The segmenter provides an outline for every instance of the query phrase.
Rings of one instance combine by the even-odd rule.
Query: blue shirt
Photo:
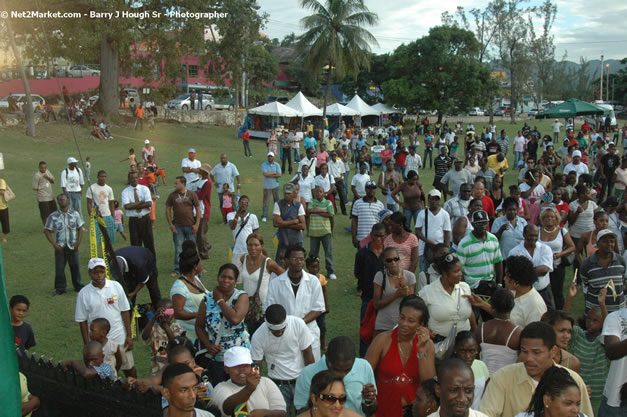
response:
[[[343,379],[347,400],[344,406],[364,416],[364,414],[361,408],[362,400],[362,392],[364,384],[372,384],[376,386],[374,374],[369,362],[364,359],[356,358],[351,370]],[[307,407],[307,402],[309,398],[310,386],[313,376],[320,372],[328,369],[326,361],[326,357],[322,357],[318,362],[306,366],[302,371],[296,383],[294,397],[294,405],[297,410]]]
[[[96,371],[100,377],[100,378],[105,379],[107,378],[116,379],[116,376],[114,371],[112,367],[107,363],[103,361],[101,365],[97,366],[91,365],[90,368]]]
[[[356,149],[359,151],[361,151],[362,147],[366,146],[367,144],[366,139],[358,139],[356,142]]]
[[[317,144],[317,143],[316,139],[312,136],[310,137],[306,137],[304,140],[303,145],[305,149],[313,148],[315,151]]]
[[[524,240],[523,233],[523,228],[527,225],[527,221],[517,215],[516,227],[514,229],[510,223],[509,227],[501,235],[499,240],[501,253],[503,258],[504,259],[508,257],[510,251]],[[508,220],[506,216],[501,216],[494,220],[491,230],[492,234],[495,234]]]
[[[282,173],[280,165],[276,162],[273,162],[271,165],[267,160],[262,163],[261,167],[262,173],[273,172],[281,174]],[[264,189],[274,189],[279,187],[279,183],[278,178],[267,177],[263,176]]]
[[[221,194],[225,183],[229,183],[230,190],[235,190],[233,180],[240,175],[235,165],[227,161],[226,167],[220,163],[215,166],[212,170],[210,174],[214,176],[217,183],[217,187],[215,187],[218,193]]]

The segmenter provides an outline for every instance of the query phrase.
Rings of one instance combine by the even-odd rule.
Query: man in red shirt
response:
[[[244,129],[244,130],[241,136],[243,141],[244,149],[244,156],[247,157],[252,158],[252,153],[250,147],[249,140],[250,142],[250,134],[248,130],[249,129]]]
[[[199,227],[196,238],[199,255],[202,259],[208,259],[208,252],[211,246],[207,239],[208,226],[209,222],[211,206],[211,198],[212,182],[209,178],[210,172],[212,168],[208,163],[203,163],[199,169],[201,175],[201,179],[198,183],[196,194],[204,210],[201,218]]]

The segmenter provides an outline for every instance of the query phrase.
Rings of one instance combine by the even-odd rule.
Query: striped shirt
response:
[[[582,281],[585,298],[585,314],[594,307],[598,307],[598,297],[600,290],[606,286],[612,279],[616,292],[616,299],[614,299],[614,294],[608,289],[606,300],[606,305],[609,313],[613,312],[625,307],[625,300],[623,292],[623,283],[626,267],[624,259],[618,255],[612,252],[612,258],[607,268],[601,265],[598,260],[598,252],[588,257],[583,261],[579,270],[579,275]]]
[[[351,213],[351,217],[356,217],[358,221],[357,230],[357,240],[361,240],[370,234],[373,225],[379,222],[379,217],[378,213],[385,208],[382,202],[375,199],[372,203],[368,202],[363,198],[362,198],[355,201],[352,207]]]
[[[480,240],[471,232],[463,238],[458,245],[456,254],[460,259],[465,280],[469,285],[473,289],[477,287],[481,280],[493,280],[495,275],[494,269],[494,265],[503,261],[499,246],[499,240],[492,234],[486,231],[486,238],[485,242]]]
[[[451,166],[451,159],[448,157],[446,157],[439,156],[435,159],[434,163],[435,169],[435,178],[437,179],[441,179],[449,170]]]
[[[591,390],[591,401],[596,402],[600,401],[608,374],[610,363],[605,354],[603,345],[601,344],[600,335],[591,340],[587,337],[588,333],[578,326],[572,327],[572,337],[568,346],[568,351],[579,359],[581,366],[579,373],[586,385],[590,386]]]
[[[320,215],[321,214],[311,213],[310,217],[309,234],[310,237],[322,237],[332,233],[331,226],[331,218]],[[326,209],[329,214],[334,215],[334,210],[331,201],[323,198],[322,200],[311,199],[310,208],[321,208]]]

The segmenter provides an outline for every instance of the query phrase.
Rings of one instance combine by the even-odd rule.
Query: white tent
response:
[[[286,103],[286,106],[291,108],[301,113],[301,117],[322,116],[322,110],[313,105],[300,91],[296,96]]]
[[[326,111],[326,116],[355,116],[359,115],[359,112],[346,106],[337,103],[327,106]]]
[[[253,114],[265,116],[286,117],[302,117],[302,113],[292,108],[275,101],[275,102],[270,103],[257,107],[248,110],[248,114]]]
[[[358,116],[380,116],[381,112],[373,108],[366,103],[356,94],[347,104],[346,106],[358,112]]]
[[[401,113],[401,111],[392,107],[389,106],[383,103],[378,103],[374,105],[373,104],[372,108],[378,111],[382,114],[388,114]]]

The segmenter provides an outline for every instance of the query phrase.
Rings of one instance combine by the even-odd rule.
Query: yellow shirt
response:
[[[498,162],[497,157],[497,155],[492,155],[487,158],[487,165],[488,167],[493,169],[500,177],[503,177],[504,173],[500,171],[502,170],[500,169],[508,169],[509,167],[507,159],[508,158],[504,158],[502,162]]]
[[[536,381],[528,375],[523,363],[517,363],[503,367],[491,377],[481,400],[479,410],[490,417],[515,417],[518,413],[526,411],[529,406],[530,401],[537,385]],[[589,397],[584,383],[580,376],[574,371],[567,369],[571,376],[575,381],[579,388],[581,396],[581,402],[580,411],[589,417],[594,416]]]
[[[21,400],[22,403],[25,403],[29,401],[29,393],[27,383],[27,379],[25,375],[20,372],[19,375],[20,380]],[[31,417],[32,413],[32,412],[28,414],[24,417]]]
[[[0,198],[0,210],[3,210],[8,208],[7,202],[6,201],[4,197],[4,195],[3,194]],[[0,179],[0,190],[5,191],[6,191],[7,187],[6,182],[4,179]]]

